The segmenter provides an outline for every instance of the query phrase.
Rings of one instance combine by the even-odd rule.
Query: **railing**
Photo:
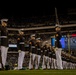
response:
[[[46,27],[42,26],[44,27],[39,27],[27,28],[8,28],[8,30],[15,31],[22,30],[27,31],[32,30],[36,30],[47,29],[51,29],[56,27],[54,26],[44,26]],[[71,27],[76,27],[76,24],[71,24],[67,25],[61,25],[62,28]]]

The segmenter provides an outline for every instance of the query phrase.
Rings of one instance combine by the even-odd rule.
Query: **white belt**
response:
[[[31,48],[35,48],[35,46],[31,46]]]
[[[20,42],[19,44],[24,44],[24,42]]]
[[[62,41],[60,40],[59,40],[58,41]],[[58,40],[54,40],[56,41]]]
[[[26,45],[26,47],[29,47],[29,45]]]
[[[51,52],[48,53],[51,54]]]
[[[45,51],[47,51],[46,49]]]
[[[37,50],[40,50],[40,48],[37,48]]]
[[[0,38],[7,38],[7,36],[0,36]]]

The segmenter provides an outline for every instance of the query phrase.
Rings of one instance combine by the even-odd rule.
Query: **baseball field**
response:
[[[0,71],[0,75],[76,75],[76,70],[8,70],[6,71]]]

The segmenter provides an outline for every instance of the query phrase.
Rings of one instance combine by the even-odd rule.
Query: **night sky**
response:
[[[11,1],[11,0],[7,2],[6,1],[2,3],[1,2],[0,9],[0,19],[3,18],[9,18],[10,19],[11,18],[17,20],[18,19],[30,17],[37,16],[41,16],[54,15],[55,13],[55,6],[57,8],[58,12],[58,14],[66,14],[69,7],[70,8],[76,8],[76,4],[75,0],[59,0],[61,1],[55,0],[26,0],[22,1],[24,0],[18,1],[19,0],[15,1],[17,0],[13,1],[15,0]]]

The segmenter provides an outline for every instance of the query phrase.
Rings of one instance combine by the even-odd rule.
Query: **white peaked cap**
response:
[[[24,31],[22,31],[22,30],[18,30],[19,33]]]
[[[55,27],[61,27],[61,25],[56,24]]]
[[[7,23],[8,19],[1,19],[1,22],[6,21]]]
[[[36,40],[40,40],[42,38],[36,38]]]
[[[35,36],[35,34],[32,34],[31,37]]]

